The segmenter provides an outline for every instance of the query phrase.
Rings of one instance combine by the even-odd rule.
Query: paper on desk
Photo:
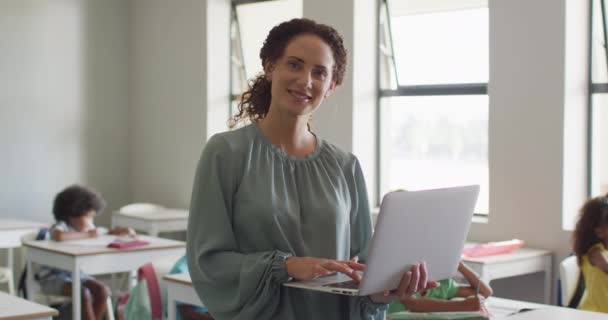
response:
[[[104,235],[93,238],[92,238],[73,240],[63,241],[62,244],[70,245],[85,246],[106,246],[110,244],[112,242],[116,240],[117,236],[113,235]]]

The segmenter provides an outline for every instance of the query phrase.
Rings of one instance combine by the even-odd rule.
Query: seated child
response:
[[[461,261],[458,266],[458,270],[466,279],[471,286],[460,286],[452,279],[440,281],[440,286],[423,292],[419,295],[415,295],[409,296],[399,302],[394,302],[390,304],[387,313],[391,313],[409,310],[412,312],[437,312],[460,311],[480,311],[482,306],[479,298],[476,294],[476,287],[479,286],[479,294],[486,298],[492,295],[492,289],[482,281],[480,281],[477,275],[465,264]],[[461,297],[466,298],[463,300],[449,300],[455,297]]]
[[[93,223],[93,219],[105,208],[105,201],[100,194],[88,188],[76,184],[65,189],[56,195],[53,206],[53,212],[56,222],[48,231],[52,240],[59,241],[96,237],[101,233]],[[101,319],[106,311],[106,304],[109,293],[109,289],[102,283],[90,276],[81,273],[82,293],[82,318],[88,320]],[[71,272],[44,266],[37,275],[40,282],[42,292],[46,294],[71,296],[72,282]],[[135,235],[134,231],[129,228],[115,228],[108,233],[122,235]]]
[[[177,320],[213,320],[213,317],[209,314],[207,309],[205,308],[182,303],[177,305]],[[169,274],[176,274],[189,273],[188,268],[186,256],[182,256],[175,264],[170,271]]]
[[[608,313],[608,193],[606,195],[590,199],[583,206],[573,234],[574,242],[574,251],[577,257],[578,263],[581,268],[584,278],[586,289],[578,308],[584,310]]]

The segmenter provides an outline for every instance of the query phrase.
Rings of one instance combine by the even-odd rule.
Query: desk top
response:
[[[143,220],[153,221],[176,220],[188,220],[189,211],[182,209],[163,209],[156,211],[151,212],[135,213],[127,213],[115,212],[112,214],[119,216]]]
[[[36,229],[48,226],[48,224],[41,222],[22,220],[16,219],[0,218],[0,231],[15,230],[32,229]]]
[[[604,320],[608,319],[608,314],[584,311],[570,308],[549,307],[520,313],[510,316],[505,319],[514,320]]]
[[[511,253],[493,255],[481,257],[463,257],[463,261],[468,262],[487,264],[507,262],[514,261],[536,257],[540,256],[551,255],[552,253],[551,251],[542,249],[535,249],[523,247]]]
[[[179,274],[165,275],[163,278],[165,281],[178,283],[188,285],[192,285],[192,282],[189,273],[182,273],[184,274]]]
[[[58,315],[57,310],[10,295],[0,291],[0,319],[5,320],[11,320],[34,319],[56,316]]]
[[[108,248],[107,245],[116,239],[116,236],[107,235],[94,238],[68,241],[58,242],[51,240],[34,240],[26,241],[22,244],[26,247],[38,249],[57,253],[72,256],[85,256],[103,254],[112,254],[135,251],[141,251],[165,249],[176,248],[184,248],[185,242],[142,235],[138,235],[139,240],[146,241],[150,244],[142,246],[122,249]]]

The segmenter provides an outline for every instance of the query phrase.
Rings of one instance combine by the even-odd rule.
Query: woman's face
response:
[[[305,34],[294,37],[287,45],[283,54],[274,64],[270,64],[265,68],[266,78],[272,83],[271,90],[271,108],[277,108],[281,111],[293,115],[306,115],[312,113],[331,92],[335,87],[335,83],[332,79],[332,73],[334,62],[332,50],[322,39],[315,35]]]

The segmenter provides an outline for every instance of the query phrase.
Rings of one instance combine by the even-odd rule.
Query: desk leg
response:
[[[13,248],[7,248],[7,262],[8,270],[18,270],[14,267],[13,254]],[[8,282],[8,290],[11,295],[15,295],[15,289],[14,280],[12,277]]]
[[[34,301],[34,295],[35,297],[34,288],[34,277],[33,273],[34,271],[32,267],[32,263],[28,256],[26,266],[27,273],[26,278],[26,286],[27,296],[26,298],[31,301]]]
[[[176,309],[176,302],[174,298],[174,293],[171,287],[169,284],[167,297],[168,305],[168,320],[175,320],[176,318],[176,314],[177,310]]]
[[[80,268],[78,264],[79,263],[75,263],[72,272],[72,315],[73,313],[72,319],[81,319],[81,289]]]
[[[137,283],[138,279],[138,275],[137,270],[131,270],[129,273],[129,278],[128,285],[129,289],[132,289]]]
[[[14,269],[13,262],[14,264],[13,257],[13,249],[11,248],[7,248],[7,266],[9,269],[10,270],[14,270],[13,267]]]
[[[553,279],[552,274],[552,259],[551,255],[548,255],[544,257],[544,263],[545,267],[544,274],[544,303],[547,304],[551,304],[551,292]]]

